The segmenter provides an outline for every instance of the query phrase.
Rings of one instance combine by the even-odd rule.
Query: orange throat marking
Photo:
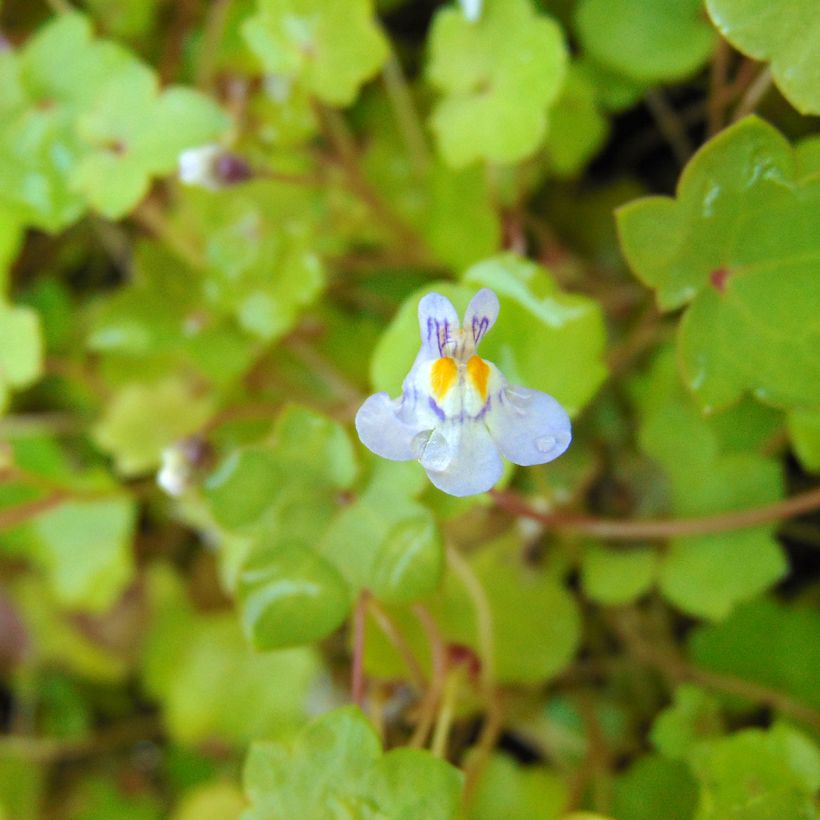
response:
[[[430,379],[432,391],[437,400],[441,400],[457,380],[458,368],[456,363],[452,357],[443,357],[434,362],[431,369]]]
[[[469,360],[467,364],[467,373],[473,385],[479,393],[483,401],[486,401],[487,395],[487,386],[490,370],[486,362],[478,356],[474,355]]]

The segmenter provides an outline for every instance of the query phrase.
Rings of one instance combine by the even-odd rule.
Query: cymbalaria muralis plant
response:
[[[463,0],[0,0],[0,819],[231,820],[362,818],[465,820],[560,818],[712,820],[817,817],[820,780],[820,563],[820,131],[820,60],[816,0]]]

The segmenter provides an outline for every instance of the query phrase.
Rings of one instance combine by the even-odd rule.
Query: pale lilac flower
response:
[[[252,175],[250,167],[241,157],[230,153],[215,143],[184,150],[178,157],[178,173],[180,181],[189,186],[200,187],[213,191],[217,191],[234,184],[248,180]]]
[[[463,328],[451,301],[434,292],[421,299],[418,310],[422,346],[403,384],[401,397],[392,400],[385,391],[369,397],[358,411],[355,422],[360,439],[375,454],[394,461],[419,460],[435,487],[454,496],[467,496],[492,489],[504,470],[500,454],[515,464],[525,466],[547,463],[565,452],[571,440],[571,426],[567,413],[553,397],[535,390],[510,385],[495,365],[476,355],[478,344],[496,321],[500,305],[494,292],[485,287],[474,296],[466,310]]]
[[[464,16],[468,22],[473,23],[478,21],[481,15],[482,10],[483,0],[460,0],[460,3]]]

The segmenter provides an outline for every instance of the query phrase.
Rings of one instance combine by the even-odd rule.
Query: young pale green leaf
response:
[[[408,820],[423,817],[427,820],[454,820],[458,812],[462,780],[461,773],[447,763],[422,750],[398,749],[383,755],[379,738],[368,721],[356,707],[344,707],[327,713],[307,726],[288,743],[253,743],[246,762],[243,782],[252,807],[243,815],[248,820],[265,820],[270,817],[299,817],[305,820],[322,820],[330,816],[342,818],[386,818]]]
[[[659,561],[656,551],[650,548],[626,549],[612,549],[597,545],[590,545],[584,548],[581,563],[582,583],[585,594],[593,600],[606,605],[620,605],[633,602],[649,590],[654,583]]]
[[[787,417],[787,428],[796,455],[805,469],[815,472],[820,472],[820,409],[816,410],[795,410],[790,412]]]
[[[679,328],[678,345],[687,384],[704,409],[721,409],[738,400],[747,390],[769,405],[810,407],[820,405],[820,371],[816,354],[820,341],[815,319],[820,290],[816,269],[820,255],[820,178],[797,179],[794,152],[775,128],[751,116],[715,137],[693,157],[680,179],[676,198],[650,197],[623,206],[617,213],[621,242],[627,260],[638,277],[655,289],[659,306],[669,311],[691,302]]]
[[[467,816],[468,820],[497,820],[502,817],[506,820],[531,820],[536,817],[540,820],[558,820],[563,816],[569,793],[564,782],[555,774],[540,766],[522,766],[503,753],[494,753],[487,762],[470,803]]]
[[[482,343],[481,355],[494,362],[511,382],[554,395],[573,416],[589,401],[607,374],[602,360],[605,341],[605,330],[600,306],[589,297],[561,292],[547,269],[507,252],[474,265],[463,275],[462,286],[440,281],[427,286],[405,301],[378,344],[371,361],[371,378],[375,388],[397,395],[419,347],[417,308],[419,298],[432,290],[450,298],[458,311],[463,311],[472,296],[482,287],[491,287],[499,297],[501,307],[498,321]]]
[[[211,396],[199,393],[191,384],[180,378],[168,378],[156,383],[126,385],[114,394],[106,406],[102,416],[94,427],[93,436],[99,446],[114,457],[117,471],[123,475],[137,475],[154,470],[159,466],[162,452],[167,446],[199,429],[213,412],[213,404]]]
[[[320,100],[335,106],[347,106],[354,102],[361,86],[379,70],[388,54],[388,44],[374,17],[372,0],[258,0],[258,12],[243,25],[243,32],[249,46],[256,54],[268,73],[297,79]]]
[[[701,789],[697,817],[706,820],[731,817],[764,820],[768,818],[810,818],[815,816],[815,797],[820,784],[820,750],[806,735],[785,724],[777,723],[768,730],[748,729],[700,743],[693,751],[691,756],[694,772],[700,781]]]
[[[151,620],[146,630],[141,653],[141,672],[143,684],[152,697],[162,704],[163,720],[173,740],[184,745],[196,745],[215,739],[242,746],[258,736],[275,737],[294,730],[305,722],[308,694],[320,673],[320,660],[314,649],[307,647],[260,653],[250,648],[233,613],[200,613],[195,611],[177,576],[166,566],[153,565],[147,577],[148,597],[151,604]]]
[[[110,218],[122,218],[146,193],[151,177],[174,171],[181,150],[215,140],[229,125],[227,117],[212,101],[192,90],[171,88],[160,94],[156,74],[120,45],[94,38],[90,21],[80,14],[61,14],[33,37],[20,54],[17,86],[24,94],[15,110],[7,114],[0,132],[0,166],[8,162],[10,175],[3,175],[0,196],[21,206],[26,219],[50,230],[61,229],[80,215],[85,201]],[[9,72],[0,67],[0,77]]]
[[[816,709],[820,708],[820,691],[817,686],[816,671],[820,666],[820,614],[811,608],[788,607],[760,598],[739,608],[723,623],[697,627],[690,636],[689,643],[691,657],[697,663],[716,671],[732,675],[790,694]]]
[[[310,546],[293,543],[263,543],[253,549],[242,567],[238,580],[236,593],[245,632],[257,650],[267,650],[307,644],[327,636],[342,624],[350,609],[352,594],[348,584],[335,568]]]
[[[714,24],[735,48],[758,61],[769,61],[774,80],[783,95],[803,114],[820,114],[820,54],[816,45],[820,39],[820,20],[816,3],[811,0],[707,0],[706,7]]]
[[[234,187],[214,196],[212,192],[191,190],[183,200],[178,219],[185,230],[194,232],[196,243],[203,247],[205,268],[203,286],[207,300],[214,310],[233,316],[241,328],[252,336],[269,343],[284,335],[294,324],[301,311],[315,299],[324,285],[325,276],[317,249],[318,235],[311,216],[316,207],[315,194],[303,187],[264,180]]]
[[[545,136],[549,109],[562,89],[567,57],[563,34],[559,25],[550,18],[535,12],[529,0],[488,0],[480,20],[471,23],[457,8],[440,8],[434,19],[430,36],[430,60],[427,71],[431,83],[445,95],[436,105],[430,121],[442,156],[450,166],[459,168],[481,159],[504,163],[512,163],[533,154]]]
[[[28,307],[10,305],[0,301],[0,414],[6,408],[3,396],[7,397],[12,389],[21,389],[29,386],[37,380],[41,374],[43,365],[43,348],[42,331],[38,314]]]
[[[160,93],[158,80],[153,71],[135,60],[119,70],[99,91],[97,96],[78,121],[77,128],[84,145],[90,149],[78,164],[73,176],[73,184],[94,208],[110,219],[119,219],[129,211],[146,195],[152,178],[176,170],[180,153],[185,149],[213,142],[228,128],[229,120],[216,104],[204,96],[190,89],[170,88]]]
[[[683,79],[697,71],[708,59],[716,40],[715,33],[704,17],[700,0],[581,0],[576,9],[576,26],[582,46],[594,59],[610,69],[638,82],[659,82]]]
[[[59,602],[77,609],[97,612],[105,610],[114,603],[132,578],[134,566],[131,541],[134,533],[136,510],[134,503],[127,498],[114,498],[107,500],[66,502],[40,515],[33,526],[38,543],[37,558],[47,568],[49,581]]]

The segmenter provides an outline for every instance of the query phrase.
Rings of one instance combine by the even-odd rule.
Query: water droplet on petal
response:
[[[556,443],[555,437],[549,436],[544,436],[536,439],[535,444],[537,450],[543,453],[548,453],[555,447]]]
[[[411,442],[412,450],[425,469],[436,471],[444,471],[451,462],[454,454],[451,444],[438,429],[417,434]]]
[[[511,387],[505,391],[505,397],[517,415],[524,416],[532,400],[532,393],[526,389]]]
[[[411,441],[410,446],[415,458],[421,459],[427,444],[433,432],[432,430],[427,430],[416,434]]]

